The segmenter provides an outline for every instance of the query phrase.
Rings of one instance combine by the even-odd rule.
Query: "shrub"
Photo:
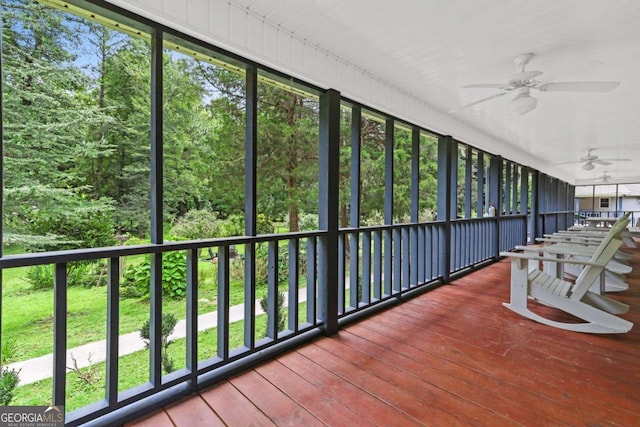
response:
[[[168,337],[172,334],[177,323],[177,319],[174,314],[170,313],[162,313],[161,336],[161,347],[162,349],[161,353],[162,365],[165,373],[169,373],[175,370],[173,359],[168,354],[168,348],[171,343]],[[150,321],[146,319],[140,330],[140,336],[145,341],[145,345],[148,349],[150,342]]]
[[[305,213],[299,216],[299,227],[300,231],[311,231],[319,229],[319,220],[317,214],[309,213]]]
[[[186,257],[184,252],[178,251],[163,253],[162,266],[162,279],[163,295],[173,299],[178,299],[183,298],[186,294]],[[126,298],[134,298],[147,297],[150,292],[151,271],[150,270],[150,258],[145,256],[145,261],[129,266],[125,271],[121,283],[121,297]]]
[[[105,264],[100,262],[77,262],[67,264],[67,287],[78,286],[88,288],[98,286],[106,285]],[[54,285],[54,265],[36,265],[28,268],[26,276],[26,280],[34,290],[51,289]]]
[[[272,221],[264,214],[261,213],[256,216],[257,235],[266,234],[274,234],[274,226]]]
[[[287,311],[284,305],[284,298],[285,296],[283,292],[278,292],[276,312],[278,313],[278,321],[277,330],[281,331],[285,329],[287,320]],[[262,309],[267,315],[267,325],[265,328],[265,337],[268,333],[269,317],[270,315],[268,311],[268,294],[265,294],[260,300],[260,305]]]
[[[14,369],[10,369],[6,366],[1,369],[0,374],[0,406],[6,406],[10,403],[14,396],[14,392],[17,385],[19,381],[19,371]]]
[[[212,238],[218,236],[220,231],[220,221],[215,213],[205,209],[195,209],[189,211],[183,216],[176,220],[171,230],[171,234],[177,236],[187,239],[199,239]]]
[[[364,225],[369,226],[383,225],[385,222],[383,213],[377,210],[373,210],[369,215],[365,217],[364,221]]]
[[[219,221],[219,237],[225,237],[240,236],[244,235],[244,217],[237,215],[230,215],[227,219]]]

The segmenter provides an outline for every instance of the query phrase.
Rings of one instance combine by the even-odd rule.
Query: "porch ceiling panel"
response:
[[[537,0],[532,2],[495,0],[398,0],[393,2],[362,0],[187,0],[159,2],[155,0],[111,0],[119,4],[171,26],[323,87],[334,87],[349,97],[398,116],[574,183],[592,183],[605,172],[619,183],[637,179],[640,162],[640,45],[640,2],[619,0]],[[543,71],[541,81],[620,81],[621,86],[608,94],[533,92],[539,106],[524,116],[513,115],[507,111],[512,94],[452,113],[455,108],[496,93],[495,89],[462,89],[461,86],[477,83],[500,83],[518,70],[512,59],[528,51],[535,54],[526,69]],[[562,165],[556,163],[577,160],[591,147],[600,158],[631,158],[586,172],[579,163]],[[217,18],[206,30],[197,18],[202,14]],[[258,34],[263,34],[261,46],[257,46]]]

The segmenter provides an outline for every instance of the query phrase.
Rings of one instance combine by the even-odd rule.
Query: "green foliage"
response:
[[[168,355],[168,348],[171,343],[168,338],[173,332],[178,320],[174,314],[170,313],[162,313],[161,336],[161,360],[164,371],[167,373],[173,372],[175,369],[173,358]],[[140,330],[140,336],[145,341],[145,345],[148,349],[150,342],[150,321],[146,319]]]
[[[91,200],[81,188],[73,190],[58,189],[43,185],[34,185],[27,187],[14,188],[5,190],[6,225],[9,230],[27,235],[25,239],[15,238],[18,243],[22,243],[31,252],[46,250],[70,249],[82,247],[93,247],[110,246],[115,243],[114,235],[115,225],[113,219],[114,206],[110,200],[106,199]],[[32,239],[27,236],[41,236],[41,239]]]
[[[87,288],[106,285],[106,270],[103,263],[89,262],[77,262],[67,264],[67,286],[79,286]],[[33,290],[53,289],[54,284],[54,265],[35,265],[28,268],[25,278]]]
[[[224,237],[241,236],[245,234],[244,225],[244,217],[240,215],[234,214],[235,215],[230,215],[227,219],[220,222],[219,231],[219,236]]]
[[[12,359],[17,351],[17,343],[15,339],[5,339],[2,345],[1,353],[0,374],[0,406],[8,406],[14,397],[14,391],[19,381],[19,376],[20,370],[10,369],[8,367],[4,366],[8,359]]]
[[[287,310],[284,304],[285,294],[282,292],[278,292],[276,304],[277,304],[276,308],[278,324],[277,325],[277,330],[281,331],[285,329],[287,322]],[[269,320],[268,301],[268,294],[264,294],[262,298],[259,300],[262,310],[267,314],[267,318]],[[267,324],[265,328],[265,337],[268,333],[268,327],[269,321],[267,320]]]
[[[186,293],[186,256],[183,252],[176,251],[164,253],[162,261],[162,277],[163,295],[172,299],[180,299],[185,297]],[[124,272],[121,282],[121,297],[126,298],[135,298],[148,297],[150,292],[151,271],[150,270],[150,258],[146,256],[144,261],[137,264],[130,265]]]
[[[205,209],[197,209],[189,211],[183,216],[176,219],[171,230],[171,234],[185,239],[192,240],[198,239],[213,238],[218,236],[220,231],[220,222],[215,213]]]
[[[318,215],[313,213],[305,213],[299,216],[299,231],[312,231],[318,229],[319,225]]]
[[[369,226],[383,225],[385,221],[384,220],[384,216],[382,212],[378,210],[374,210],[369,213],[369,215],[365,218],[364,223],[364,225]]]
[[[258,235],[267,234],[274,234],[274,226],[273,222],[269,219],[267,215],[262,213],[259,213],[256,218],[257,233]]]
[[[0,374],[0,406],[7,406],[11,401],[14,398],[15,390],[19,381],[19,371],[14,369],[10,369],[7,367],[2,367]]]

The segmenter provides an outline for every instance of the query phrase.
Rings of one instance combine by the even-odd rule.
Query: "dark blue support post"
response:
[[[522,167],[520,173],[520,213],[526,215],[529,211],[530,207],[528,205],[528,189],[529,183],[528,179],[529,175],[529,171],[527,167]],[[529,243],[528,239],[528,235],[527,226],[524,226],[524,237],[523,242]]]
[[[510,208],[511,210],[511,200],[512,178],[512,168],[510,162],[506,162],[506,166],[504,169],[505,177],[504,184],[505,182],[504,193],[504,206],[502,207],[506,216],[511,214]]]
[[[499,217],[503,209],[502,202],[502,176],[503,160],[501,156],[497,156],[493,155],[490,160],[488,175],[489,183],[489,202],[494,204],[496,219],[493,225],[493,234],[491,256],[496,259],[497,259],[499,253],[500,231]]]
[[[245,92],[246,100],[245,129],[245,236],[257,236],[257,109],[257,71],[255,66],[248,65],[246,71]],[[255,348],[255,310],[256,292],[255,288],[256,252],[256,244],[252,242],[245,245],[244,309],[244,347],[251,350]],[[309,267],[315,269],[315,259],[313,265]]]
[[[394,155],[394,119],[387,119],[385,123],[385,173],[384,180],[385,184],[384,193],[384,217],[385,225],[393,225],[393,193]],[[383,232],[383,258],[384,262],[383,277],[383,284],[384,286],[383,295],[392,295],[392,285],[394,273],[393,268],[394,247],[393,240],[393,234],[391,229],[385,229]]]
[[[539,203],[540,195],[539,183],[540,173],[537,171],[533,171],[531,178],[532,179],[531,186],[531,238],[534,242],[536,237],[542,237],[542,229],[540,217],[540,207]]]
[[[452,174],[457,172],[454,166],[454,155],[457,159],[457,153],[454,142],[450,136],[441,136],[438,140],[438,170],[437,174],[438,180],[437,203],[438,209],[437,216],[437,220],[441,221],[445,221],[445,226],[436,228],[438,234],[437,241],[441,244],[438,244],[438,257],[439,261],[438,270],[442,275],[444,283],[449,283],[451,260],[451,220],[455,214],[456,196],[452,178]]]
[[[361,128],[362,124],[361,109],[359,106],[353,106],[352,110],[351,125],[351,161],[350,194],[350,227],[354,228],[358,228],[360,224],[360,201],[361,197],[360,192],[361,166]],[[358,233],[353,233],[349,235],[350,265],[349,264],[350,285],[350,305],[356,309],[361,301],[363,295],[359,295],[358,290],[365,287],[358,282],[364,280],[364,275],[360,279],[359,258],[359,238]]]
[[[514,162],[513,166],[512,181],[513,182],[512,187],[512,206],[511,210],[512,214],[518,214],[518,183],[519,185],[518,178],[518,167]]]
[[[162,115],[163,107],[163,53],[162,32],[157,29],[153,33],[151,43],[151,192],[151,243],[158,244],[163,243],[163,119]],[[149,333],[150,339],[150,383],[156,387],[160,386],[162,374],[161,357],[162,344],[161,340],[162,318],[162,253],[151,254],[150,307],[150,329]]]
[[[546,228],[545,214],[548,212],[547,196],[548,196],[547,190],[547,186],[548,180],[546,175],[540,172],[538,173],[537,192],[538,220],[537,232],[541,235],[535,237],[543,237],[541,236],[549,231]]]
[[[411,169],[411,218],[412,226],[410,229],[410,258],[409,262],[410,274],[409,282],[410,286],[414,286],[418,284],[420,280],[424,280],[424,275],[420,277],[419,272],[424,270],[424,256],[419,255],[424,253],[424,244],[419,246],[419,227],[416,225],[419,221],[419,214],[420,196],[419,192],[420,176],[420,129],[415,126],[412,130],[412,146]]]
[[[478,151],[477,170],[477,209],[478,217],[482,217],[486,211],[485,202],[485,197],[484,190],[485,186],[484,161],[484,153]]]
[[[328,336],[338,332],[338,272],[337,268],[338,246],[339,177],[339,147],[340,125],[340,94],[336,90],[330,89],[321,95],[320,99],[319,160],[319,228],[327,233],[319,237],[319,261],[318,259],[320,316],[324,326],[324,331]]]
[[[464,214],[465,218],[471,218],[472,202],[471,198],[472,192],[472,173],[473,175],[472,166],[472,159],[473,153],[471,147],[467,145],[466,149],[465,176],[465,210]]]

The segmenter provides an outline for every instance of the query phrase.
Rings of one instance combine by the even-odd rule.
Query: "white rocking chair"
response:
[[[525,317],[546,325],[567,330],[588,333],[626,333],[633,327],[633,323],[614,315],[628,312],[629,306],[589,290],[623,242],[611,233],[606,236],[588,261],[542,257],[524,253],[503,252],[499,255],[511,257],[511,290],[510,303],[502,303],[505,307]],[[553,276],[536,268],[530,270],[529,261],[537,262],[543,261],[578,264],[584,267],[574,284]],[[528,306],[530,298],[548,306],[556,308],[586,321],[581,323],[562,322],[548,319],[530,310]]]

